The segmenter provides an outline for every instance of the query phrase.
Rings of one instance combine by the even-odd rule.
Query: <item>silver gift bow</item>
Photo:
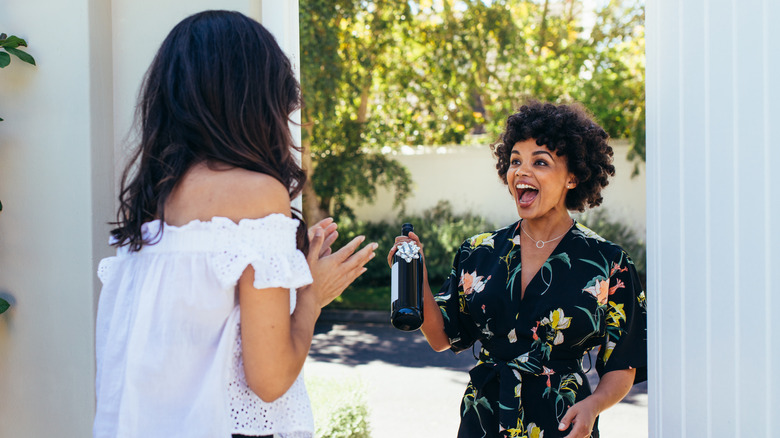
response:
[[[404,242],[399,245],[396,254],[403,259],[409,264],[413,259],[419,259],[420,255],[419,254],[420,248],[416,244],[409,242]]]

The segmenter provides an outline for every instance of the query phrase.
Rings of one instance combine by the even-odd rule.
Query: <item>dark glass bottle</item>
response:
[[[423,322],[423,268],[421,256],[416,250],[416,245],[408,244],[400,249],[393,256],[391,279],[391,322],[394,327],[406,331],[413,331],[419,329]],[[407,223],[402,226],[402,234],[407,237],[413,230],[413,226]]]

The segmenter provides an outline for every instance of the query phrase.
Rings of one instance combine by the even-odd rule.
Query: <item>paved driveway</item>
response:
[[[460,400],[468,380],[468,371],[476,362],[470,351],[455,354],[449,351],[436,353],[428,345],[420,331],[409,333],[399,331],[386,324],[360,323],[318,323],[309,357],[304,368],[307,378],[346,376],[359,376],[367,388],[373,438],[455,437],[458,425]],[[644,383],[635,386],[625,400],[602,415],[600,421],[600,429],[604,438],[647,438],[647,387]],[[594,386],[597,380],[594,370],[588,375]]]

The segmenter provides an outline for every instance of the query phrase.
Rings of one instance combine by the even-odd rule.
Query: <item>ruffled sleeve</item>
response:
[[[635,384],[647,380],[647,315],[645,294],[633,263],[626,253],[621,251],[617,259],[612,261],[606,317],[606,335],[600,347],[596,365],[597,372],[601,376],[610,371],[635,368],[636,370]]]
[[[464,292],[460,286],[460,278],[457,272],[460,272],[460,258],[463,246],[458,251],[454,259],[452,271],[438,293],[434,297],[442,314],[445,332],[449,339],[453,351],[457,353],[471,347],[478,338],[479,332],[469,313],[465,301]]]
[[[105,284],[111,279],[111,275],[114,270],[113,268],[117,260],[117,256],[110,256],[112,257],[107,257],[101,260],[98,266],[97,274],[102,283]]]
[[[230,221],[220,224],[220,237],[219,250],[214,257],[214,265],[217,278],[223,287],[235,286],[248,264],[254,268],[255,274],[253,286],[258,289],[276,287],[297,288],[310,284],[313,280],[304,254],[296,248],[296,232],[299,221],[280,214],[275,214],[259,219],[245,219],[236,224]]]

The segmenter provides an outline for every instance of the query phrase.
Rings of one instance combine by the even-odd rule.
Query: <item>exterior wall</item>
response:
[[[105,254],[106,228],[103,224],[110,219],[110,211],[101,205],[101,199],[113,191],[109,174],[114,164],[110,146],[110,108],[100,96],[110,90],[110,57],[106,58],[105,41],[110,35],[105,19],[110,11],[102,1],[49,2],[32,0],[24,2],[3,2],[0,6],[0,28],[26,38],[40,68],[15,61],[0,72],[0,113],[6,121],[0,123],[0,195],[5,209],[0,214],[0,289],[15,296],[17,305],[0,318],[0,436],[89,436],[94,405],[94,325],[95,269],[98,258]]]
[[[780,3],[774,1],[660,0],[647,3],[648,215],[648,286],[650,359],[649,412],[651,437],[775,437],[780,426],[780,379],[775,375],[780,358],[780,339],[776,315],[780,313],[780,301],[775,297],[780,279],[780,236],[775,226],[780,209],[780,192],[771,171],[780,168],[777,127],[780,123],[780,56],[771,26],[780,20]]]
[[[497,225],[510,224],[518,219],[517,209],[506,187],[496,175],[495,162],[488,145],[476,146],[459,146],[436,148],[407,148],[393,157],[411,171],[415,189],[406,204],[406,212],[418,213],[430,208],[441,200],[448,200],[457,212],[470,212],[481,215]],[[611,218],[623,221],[640,234],[645,233],[645,177],[644,164],[640,164],[640,174],[631,178],[634,164],[627,160],[628,142],[621,140],[611,142],[615,155],[616,174],[603,193],[604,203],[599,208],[607,210]],[[399,214],[397,209],[393,207],[393,192],[380,188],[376,201],[372,204],[352,202],[359,219],[373,221],[390,220]]]
[[[94,319],[100,284],[95,274],[98,261],[114,252],[108,246],[109,222],[115,215],[116,182],[125,162],[127,139],[141,78],[165,35],[181,18],[204,9],[234,9],[253,17],[297,16],[297,1],[283,3],[269,0],[193,0],[186,2],[163,2],[148,0],[76,0],[65,2],[32,0],[0,3],[0,31],[26,38],[39,68],[16,61],[0,72],[0,140],[0,196],[4,209],[0,214],[0,293],[11,293],[17,304],[0,317],[0,437],[90,436],[94,409]],[[284,36],[290,52],[297,56],[297,40]],[[284,22],[269,27],[275,33],[288,28]]]

